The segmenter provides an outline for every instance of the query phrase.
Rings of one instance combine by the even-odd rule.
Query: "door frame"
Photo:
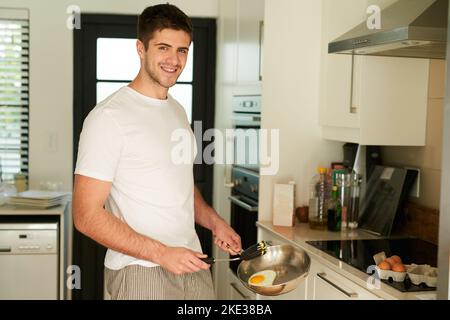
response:
[[[437,299],[444,300],[450,299],[450,266],[449,268],[450,260],[450,200],[446,193],[450,188],[450,64],[447,62],[446,69],[446,94],[444,102],[443,123],[443,151],[442,166],[440,207],[439,228],[438,262],[438,274],[437,295]],[[450,31],[447,35],[447,61],[450,61]],[[449,30],[450,30],[450,6],[449,8]]]

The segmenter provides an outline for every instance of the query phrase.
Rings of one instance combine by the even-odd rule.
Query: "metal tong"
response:
[[[239,254],[239,256],[235,258],[221,259],[216,259],[212,257],[211,257],[200,259],[206,263],[211,265],[217,262],[228,262],[241,260],[245,261],[254,259],[263,255],[267,252],[267,248],[272,245],[272,243],[268,241],[261,241],[256,244],[251,246],[245,250],[242,250]]]

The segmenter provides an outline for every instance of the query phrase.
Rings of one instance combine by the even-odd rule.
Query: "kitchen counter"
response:
[[[0,215],[27,216],[43,215],[58,216],[63,216],[66,212],[66,205],[62,205],[46,209],[38,208],[33,208],[21,206],[9,205],[0,206]]]
[[[418,299],[435,299],[436,295],[436,291],[419,292],[413,292],[403,293],[381,282],[380,289],[367,289],[367,282],[369,275],[322,251],[306,243],[306,241],[331,240],[360,240],[381,239],[383,238],[359,229],[342,232],[333,232],[325,230],[316,230],[310,229],[308,224],[298,223],[293,227],[284,227],[274,226],[272,222],[260,221],[256,225],[262,231],[267,231],[287,242],[306,251],[314,258],[331,269],[383,299],[415,300]]]

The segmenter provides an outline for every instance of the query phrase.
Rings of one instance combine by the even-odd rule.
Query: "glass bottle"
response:
[[[352,180],[352,173],[342,173],[337,175],[336,181],[339,191],[339,196],[341,204],[342,209],[341,220],[341,229],[343,230],[347,229],[348,225],[348,215],[350,211],[351,202]]]
[[[361,176],[358,174],[354,173],[352,177],[351,198],[348,219],[348,228],[353,229],[359,228],[358,227],[359,210],[360,198],[360,192]]]
[[[331,198],[329,202],[327,213],[328,219],[328,230],[333,231],[340,231],[341,229],[342,208],[340,200],[338,197],[338,188],[337,186],[333,186],[332,191]]]
[[[309,222],[310,228],[315,229],[327,229],[327,207],[330,196],[330,189],[331,183],[330,178],[327,174],[327,169],[322,167],[318,168],[318,174],[314,176],[311,182],[310,189],[309,212]]]

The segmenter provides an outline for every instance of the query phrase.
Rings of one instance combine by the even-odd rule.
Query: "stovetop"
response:
[[[307,241],[307,243],[328,254],[366,273],[368,267],[374,265],[373,255],[383,251],[385,252],[387,257],[394,255],[400,256],[404,264],[427,264],[436,267],[438,250],[437,246],[431,243],[418,239],[406,238],[408,239],[386,239],[364,240],[343,240],[321,241]],[[425,284],[413,285],[407,276],[404,282],[395,282],[391,280],[380,280],[402,292],[433,291],[437,289],[435,288],[426,286]]]

